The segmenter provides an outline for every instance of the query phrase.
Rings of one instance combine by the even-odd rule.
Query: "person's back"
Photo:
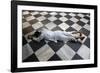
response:
[[[30,35],[30,37],[33,37],[37,35],[38,37],[37,37],[37,41],[39,42],[39,41],[41,41],[42,39],[45,39],[45,41],[49,42],[48,41],[54,41],[54,42],[57,42],[59,40],[59,41],[63,41],[65,44],[67,41],[69,41],[69,40],[78,41],[78,39],[82,39],[83,37],[82,37],[82,33],[81,32],[77,32],[77,31],[66,32],[66,31],[50,31],[51,30],[45,29],[45,28],[42,29],[40,31],[38,30],[33,35]],[[39,33],[41,33],[39,34]],[[40,36],[39,35],[40,35]]]
[[[42,34],[41,35],[45,38],[43,39],[47,39],[53,41],[55,37],[55,36],[54,32],[47,30],[42,31]]]

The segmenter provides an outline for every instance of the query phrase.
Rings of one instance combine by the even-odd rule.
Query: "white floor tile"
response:
[[[72,13],[68,14],[71,16],[76,16],[76,14]]]
[[[45,25],[49,30],[50,30],[57,26],[57,25],[52,22]]]
[[[46,61],[56,53],[46,44],[46,45],[41,48],[35,52],[35,53],[37,57],[40,61]]]
[[[75,53],[69,46],[65,44],[61,49],[57,51],[57,55],[63,60],[71,60],[74,55],[75,55]]]
[[[36,23],[31,26],[35,29],[39,29],[39,28],[43,27],[43,24],[40,22],[38,22]]]
[[[29,11],[23,11],[22,14],[25,15],[29,14]]]
[[[32,25],[27,22],[24,22],[22,27],[23,29],[28,27]]]
[[[63,23],[59,25],[58,25],[61,29],[65,30],[70,27],[68,26],[70,25],[65,24],[67,23]]]
[[[63,21],[67,21],[68,19],[65,17],[60,17],[59,20]]]
[[[47,15],[49,13],[47,12],[42,12],[39,14],[43,15]]]
[[[89,22],[88,21],[87,19],[83,18],[79,20],[85,23]]]
[[[71,27],[72,27],[78,31],[82,28],[81,26],[75,23],[75,24],[72,25]]]
[[[57,13],[55,12],[51,12],[50,15],[57,15]]]
[[[62,12],[58,14],[62,16],[68,15],[66,13]]]
[[[34,16],[30,16],[25,19],[28,21],[35,19],[35,17]]]
[[[90,31],[90,26],[87,24],[83,26],[84,28]]]
[[[38,21],[42,21],[46,19],[46,17],[42,16],[41,16],[37,18]]]
[[[80,21],[74,17],[73,16],[70,20],[74,22]]]
[[[79,17],[84,17],[84,15],[82,14],[78,14]]]
[[[35,11],[36,12],[31,12],[31,13],[33,16],[37,14],[39,14],[39,12]]]
[[[29,45],[30,44],[27,44],[23,46],[22,51],[22,60],[26,59],[26,58],[32,54],[33,54],[33,50],[32,49]]]
[[[48,20],[53,21],[57,20],[58,19],[54,16],[50,17],[49,16]]]
[[[77,54],[78,52],[78,56],[79,55],[84,59],[89,59],[90,57],[90,50],[87,46],[83,45],[82,45],[78,51]]]

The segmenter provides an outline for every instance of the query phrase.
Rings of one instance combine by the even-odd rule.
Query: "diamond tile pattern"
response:
[[[75,55],[75,51],[72,50],[69,46],[65,44],[64,46],[60,48],[61,49],[57,51],[57,55],[63,60],[67,60],[65,59],[70,60],[71,60],[74,55]]]
[[[50,48],[47,44],[45,45],[35,52],[36,55],[40,62],[41,61],[46,61],[51,57],[53,56],[55,52],[51,49],[51,46]]]
[[[48,11],[41,11],[23,10],[22,13],[22,25],[23,35],[22,39],[23,43],[22,52],[22,58],[23,62],[33,62],[46,61],[50,61],[67,60],[82,60],[89,59],[90,57],[90,36],[89,38],[90,32],[90,14],[88,13],[82,13],[68,12],[64,12]],[[59,30],[64,31],[79,31],[83,32],[83,33],[86,38],[82,44],[81,43],[77,43],[71,42],[70,41],[65,44],[63,42],[59,41],[56,43],[51,41],[47,43],[46,43],[44,39],[39,42],[35,41],[36,40],[31,40],[27,38],[28,35],[33,34],[35,30],[40,29],[42,27],[43,27],[53,31]]]

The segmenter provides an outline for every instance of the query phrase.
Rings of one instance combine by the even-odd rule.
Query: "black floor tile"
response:
[[[82,57],[81,57],[77,54],[76,53],[72,59],[73,60],[82,60]]]
[[[36,51],[44,45],[47,43],[43,40],[42,40],[39,42],[32,40],[29,44],[33,50],[34,51]]]
[[[59,41],[57,43],[50,41],[48,44],[55,52],[59,50],[64,44],[63,42]]]
[[[67,42],[67,45],[70,47],[76,52],[78,51],[82,44],[78,42],[69,42],[71,41]]]
[[[22,38],[22,43],[23,45],[27,44],[27,42],[24,36]]]
[[[78,31],[82,32],[84,35],[88,36],[90,33],[90,31],[86,30],[88,29],[83,28]]]
[[[90,38],[87,38],[85,42],[84,43],[89,49],[90,47]]]
[[[54,54],[48,61],[57,61],[61,60],[58,55]]]
[[[26,57],[25,61],[24,59],[23,62],[38,62],[39,61],[35,54],[30,55],[27,59]]]

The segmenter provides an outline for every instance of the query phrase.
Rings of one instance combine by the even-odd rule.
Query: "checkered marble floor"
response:
[[[88,13],[83,13],[67,12],[63,12],[47,11],[35,11],[23,10],[22,13],[22,22],[23,38],[22,36],[23,40],[22,57],[23,62],[28,62],[45,61],[50,61],[67,60],[80,60],[89,59],[90,53],[90,36],[89,38],[90,34],[90,14]],[[84,36],[85,36],[85,40],[82,44],[80,43],[67,42],[65,45],[64,43],[59,41],[56,43],[55,43],[51,41],[48,44],[43,40],[39,42],[35,42],[37,41],[27,39],[27,37],[29,34],[33,34],[35,30],[39,29],[40,28],[43,27],[53,31],[59,30],[64,31],[79,31],[83,32]]]

